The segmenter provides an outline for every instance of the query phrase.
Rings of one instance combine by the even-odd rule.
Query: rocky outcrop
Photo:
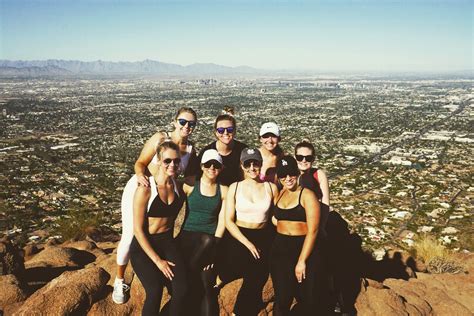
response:
[[[31,315],[49,314],[60,315],[77,314],[93,316],[106,315],[140,315],[145,297],[145,292],[140,281],[134,274],[130,264],[125,273],[126,282],[131,283],[130,298],[125,304],[119,305],[113,303],[111,296],[116,270],[116,255],[114,251],[117,243],[109,242],[96,242],[89,241],[70,241],[60,245],[47,245],[36,247],[25,247],[24,254],[29,258],[24,265],[26,269],[23,273],[26,277],[26,282],[11,274],[0,277],[0,308],[7,315]],[[474,274],[474,255],[460,255],[459,259],[466,268],[467,273],[457,274],[442,274],[436,275],[418,272],[424,267],[403,252],[388,252],[382,261],[372,262],[365,268],[372,271],[373,278],[366,276],[359,284],[356,277],[354,289],[348,294],[354,297],[355,307],[359,315],[474,315]],[[221,315],[230,315],[236,300],[236,295],[242,284],[242,280],[236,280],[222,287],[218,297]],[[269,278],[262,293],[263,302],[259,316],[273,315],[273,291],[271,279]],[[0,244],[1,253],[18,253],[11,250],[13,245],[6,246],[4,242]],[[170,298],[165,289],[162,301],[162,307]]]
[[[0,239],[0,275],[13,274],[20,278],[23,276],[25,268],[24,265],[24,260],[20,249],[18,249],[7,237],[3,237],[5,238]]]
[[[110,276],[101,268],[97,267],[73,271],[65,272],[29,297],[21,307],[16,311],[15,315],[42,315],[46,313],[54,315],[86,314],[95,301],[100,298],[100,294],[104,288]]]
[[[1,287],[0,296],[0,310],[2,310],[7,306],[19,302],[23,301],[27,296],[27,292],[23,284],[19,281],[15,275],[11,274],[5,275],[0,276],[0,289]]]

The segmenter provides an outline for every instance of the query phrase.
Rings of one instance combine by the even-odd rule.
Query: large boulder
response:
[[[25,300],[27,296],[27,292],[20,281],[19,281],[15,275],[11,274],[7,275],[0,275],[0,289],[1,287],[0,296],[0,310],[4,310],[6,306]]]
[[[46,248],[30,260],[25,263],[25,267],[28,269],[39,267],[73,267],[77,268],[89,263],[95,260],[95,256],[88,252],[87,251],[79,250],[73,248],[54,246],[46,247]]]
[[[358,314],[363,315],[405,316],[409,315],[405,304],[403,298],[398,295],[393,290],[382,288],[372,287],[366,283],[361,286],[361,291],[357,299],[355,304]]]
[[[15,315],[43,315],[46,313],[52,315],[69,315],[71,314],[82,315],[86,314],[95,301],[103,295],[103,291],[110,276],[102,268],[96,267],[74,271],[65,272],[29,297],[21,307],[15,313]]]

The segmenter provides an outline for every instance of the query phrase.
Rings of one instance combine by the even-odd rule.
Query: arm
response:
[[[136,175],[138,179],[138,183],[145,186],[149,186],[148,178],[146,174],[147,167],[152,160],[154,155],[156,154],[156,145],[163,140],[167,135],[163,132],[157,132],[146,142],[134,166],[134,170]]]
[[[318,231],[319,227],[320,209],[319,203],[315,194],[310,190],[304,190],[302,194],[302,199],[301,203],[305,210],[307,227],[307,232],[297,264],[295,268],[295,272],[298,282],[302,282],[303,279],[305,279],[306,261],[309,256],[313,250],[315,245],[316,238]]]
[[[322,170],[318,170],[318,177],[320,186],[322,193],[322,200],[321,202],[329,206],[330,205],[329,190],[329,184],[328,179],[324,171]]]
[[[259,259],[260,257],[259,253],[255,246],[241,233],[238,227],[235,222],[236,218],[235,205],[235,194],[237,182],[230,185],[226,199],[225,218],[225,226],[229,233],[240,242],[250,250],[255,259]]]
[[[226,197],[228,193],[228,187],[220,184],[222,202],[221,204],[221,208],[218,217],[218,223],[217,228],[215,233],[215,237],[222,238],[225,231],[225,215],[226,201]]]
[[[271,188],[273,196],[272,197],[273,206],[274,204],[275,206],[278,201],[279,192],[278,188],[274,183],[270,183]],[[278,221],[272,214],[271,221],[272,223],[276,228]],[[270,213],[273,214],[273,211]]]
[[[144,230],[145,219],[145,215],[147,210],[147,204],[151,194],[151,190],[143,186],[138,186],[135,193],[134,197],[133,208],[134,234],[141,247],[151,260],[154,262],[167,278],[171,280],[174,275],[169,265],[174,266],[174,263],[161,259],[159,255],[154,250],[146,236],[146,232]]]

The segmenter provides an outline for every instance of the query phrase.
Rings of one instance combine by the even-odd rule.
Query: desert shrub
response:
[[[452,274],[460,273],[464,271],[464,267],[460,264],[454,260],[449,260],[451,259],[440,257],[434,257],[429,261],[428,266],[427,268],[430,273],[454,273]]]
[[[101,213],[96,213],[92,212],[82,209],[73,209],[68,211],[67,215],[61,217],[56,223],[55,233],[61,236],[64,241],[69,239],[82,240],[86,238],[88,231],[93,227],[100,227],[105,221]]]
[[[421,259],[427,265],[432,259],[437,257],[440,258],[444,258],[448,257],[449,253],[447,249],[437,240],[430,236],[425,235],[416,240],[413,246],[414,255],[419,259]]]

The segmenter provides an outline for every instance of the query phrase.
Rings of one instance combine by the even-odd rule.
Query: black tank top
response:
[[[288,209],[279,208],[278,205],[279,199],[277,202],[274,207],[274,215],[277,220],[292,221],[302,222],[306,222],[306,214],[305,210],[301,204],[301,196],[304,189],[303,187],[300,192],[298,201],[298,205],[292,208]]]
[[[304,188],[306,188],[312,190],[316,195],[319,201],[320,199],[321,201],[323,195],[320,186],[319,180],[318,180],[314,177],[315,173],[317,177],[318,168],[311,168],[310,170],[299,177],[299,184]]]
[[[174,199],[171,204],[167,204],[162,201],[160,197],[157,188],[156,191],[156,195],[153,200],[149,207],[147,214],[148,217],[160,218],[171,217],[175,219],[182,207],[184,202],[184,194],[179,194],[178,190],[174,189]]]

